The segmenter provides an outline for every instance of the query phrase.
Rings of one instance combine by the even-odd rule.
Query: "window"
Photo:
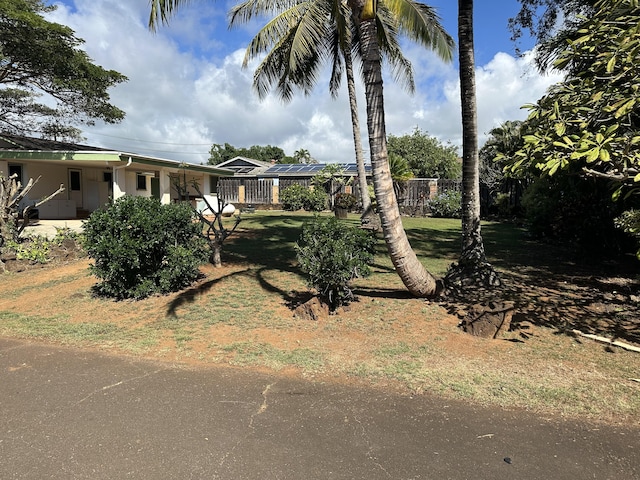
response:
[[[113,175],[111,171],[107,172],[103,172],[103,181],[108,183],[112,183],[113,177]]]
[[[78,170],[70,170],[69,172],[70,184],[70,190],[73,191],[80,191],[81,189],[81,172]]]
[[[215,176],[210,176],[209,183],[210,188],[209,191],[210,194],[214,194],[217,193],[217,189],[219,177]]]
[[[9,170],[8,172],[9,176],[16,175],[17,175],[16,181],[19,182],[24,185],[23,172],[23,166],[19,164],[9,164],[8,168]]]
[[[137,174],[137,190],[147,190],[147,180],[146,176],[141,174]]]

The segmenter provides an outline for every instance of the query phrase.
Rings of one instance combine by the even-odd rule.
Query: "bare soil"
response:
[[[283,372],[295,375],[330,376],[359,382],[358,367],[367,365],[367,380],[373,375],[379,385],[419,392],[441,382],[442,392],[456,389],[446,381],[451,372],[468,370],[473,382],[482,383],[487,365],[507,365],[511,375],[521,375],[552,387],[580,383],[580,389],[605,392],[611,379],[596,358],[603,351],[613,352],[615,347],[597,345],[590,340],[577,337],[573,330],[619,340],[640,348],[640,279],[634,274],[599,275],[577,269],[561,274],[531,268],[517,272],[499,272],[504,285],[496,290],[472,290],[435,301],[411,298],[393,275],[384,291],[364,282],[356,285],[357,301],[335,315],[313,322],[294,318],[293,309],[309,297],[308,290],[294,288],[282,294],[264,296],[263,310],[271,312],[271,321],[247,326],[239,319],[192,328],[166,324],[157,340],[133,353],[189,365],[193,367],[214,363],[242,364],[238,360],[243,341],[287,351],[321,350],[328,361],[341,367],[330,371],[292,365],[281,367]],[[89,260],[73,245],[67,244],[54,251],[51,263],[44,265],[15,260],[5,260],[5,267],[10,273],[0,279],[0,311],[31,315],[61,316],[76,324],[102,321],[131,330],[181,317],[199,306],[204,309],[221,284],[231,278],[250,277],[255,282],[256,274],[246,265],[229,264],[221,268],[203,267],[201,280],[185,291],[137,302],[115,302],[91,297],[91,287],[98,281],[88,273]],[[473,305],[491,301],[513,301],[514,313],[510,330],[497,341],[481,339],[461,332],[458,325]],[[403,345],[414,345],[429,351],[429,378],[404,381],[403,372],[374,372],[372,353]],[[640,378],[640,354],[630,354],[628,378],[614,378],[613,382],[626,382],[627,395],[640,394]],[[610,413],[596,412],[600,418],[610,422],[629,421],[626,414],[616,418],[613,409]],[[131,349],[106,341],[98,347],[131,354]],[[252,368],[273,368],[268,362],[257,362]],[[269,282],[260,276],[258,283],[269,292]],[[537,344],[554,350],[554,359]],[[397,357],[402,361],[413,362],[415,357]],[[585,347],[575,355],[575,344]]]

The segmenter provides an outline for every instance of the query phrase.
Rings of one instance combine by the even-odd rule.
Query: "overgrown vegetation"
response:
[[[305,224],[299,241],[296,245],[297,258],[301,268],[308,276],[308,282],[333,310],[353,300],[353,294],[350,283],[356,278],[370,276],[375,243],[375,238],[365,230],[340,222],[334,217],[323,218],[316,215],[313,220]]]
[[[90,271],[101,280],[94,290],[99,294],[120,299],[130,298],[139,299],[158,293],[166,293],[179,290],[194,281],[199,274],[199,267],[207,258],[207,250],[200,223],[196,222],[190,206],[184,203],[163,205],[157,200],[151,198],[124,196],[102,210],[94,211],[85,224],[86,249],[93,262]]]
[[[602,255],[614,255],[629,248],[621,232],[615,228],[614,219],[623,212],[624,202],[616,202],[612,201],[608,182],[598,179],[586,179],[560,172],[552,177],[543,177],[534,182],[525,192],[522,201],[527,226],[534,237],[558,241],[571,245],[583,253]],[[588,214],[584,211],[588,207]]]

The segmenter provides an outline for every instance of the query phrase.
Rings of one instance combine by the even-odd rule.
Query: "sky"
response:
[[[320,163],[349,163],[355,161],[351,123],[345,81],[336,100],[328,92],[328,68],[310,95],[297,94],[286,105],[273,94],[260,101],[252,87],[253,63],[243,70],[242,63],[246,47],[261,25],[258,21],[229,30],[226,15],[233,1],[194,0],[182,7],[166,26],[160,26],[155,33],[148,29],[149,0],[48,0],[59,7],[47,17],[71,28],[86,42],[82,45],[95,64],[125,74],[130,80],[110,89],[111,102],[126,112],[126,119],[114,126],[97,121],[95,126],[83,128],[84,143],[126,152],[195,163],[207,163],[211,145],[227,143],[237,148],[258,145],[276,145],[292,156],[296,150],[305,149]],[[548,86],[560,80],[558,75],[539,75],[532,63],[532,40],[524,38],[518,46],[525,54],[517,56],[506,23],[518,10],[518,0],[492,0],[490,9],[483,11],[476,7],[474,21],[479,145],[484,143],[490,130],[505,121],[527,118],[522,105],[534,102],[544,94]],[[412,62],[417,89],[412,96],[395,83],[389,75],[384,76],[386,134],[399,136],[410,134],[417,128],[445,144],[461,145],[461,123],[457,59],[445,64],[432,52],[407,41],[402,44],[404,54]],[[446,30],[456,39],[457,3],[450,0],[434,0],[427,4],[435,7]],[[362,85],[358,85],[360,121],[367,157],[366,110]]]

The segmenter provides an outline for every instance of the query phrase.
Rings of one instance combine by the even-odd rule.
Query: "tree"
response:
[[[382,58],[378,33],[384,33],[384,27],[378,28],[377,2],[369,0],[350,2],[351,16],[358,35],[367,106],[367,121],[374,186],[383,232],[391,259],[404,284],[413,295],[423,297],[437,294],[439,288],[435,278],[422,265],[411,248],[402,225],[388,164],[382,86]],[[439,52],[443,58],[451,59],[451,39],[443,30],[432,8],[413,2],[395,1],[387,5],[397,20],[399,29]],[[295,86],[306,85],[312,87],[314,68],[296,68],[296,63],[309,66],[317,65],[319,61],[317,48],[326,37],[318,34],[324,31],[325,21],[345,23],[347,18],[340,2],[331,3],[337,8],[323,8],[319,2],[314,2],[309,8],[314,8],[319,12],[309,17],[316,18],[318,29],[309,31],[305,41],[298,43],[297,57],[281,57],[281,65],[291,70]],[[166,21],[168,17],[184,0],[152,0],[151,21],[153,25],[159,20]],[[276,5],[281,11],[290,8],[305,8],[306,3],[291,2]],[[289,31],[292,24],[288,23],[284,31]],[[328,12],[330,15],[319,15],[320,11]]]
[[[389,169],[384,112],[383,83],[379,45],[377,39],[378,29],[376,21],[376,2],[372,0],[349,2],[352,9],[352,18],[357,26],[360,38],[363,74],[365,85],[365,95],[367,107],[367,121],[374,187],[384,237],[391,260],[404,284],[414,296],[422,297],[433,296],[439,293],[440,287],[434,276],[427,271],[417,258],[409,243],[402,225],[398,206],[393,189],[393,183]],[[434,35],[434,30],[429,36],[434,47],[446,48],[438,41],[443,39]],[[436,20],[430,24],[432,29],[438,24]],[[402,15],[398,15],[399,21],[403,21]]]
[[[274,161],[277,163],[290,163],[283,160],[292,158],[287,156],[282,148],[269,145],[265,146],[254,145],[248,148],[238,148],[228,143],[222,144],[213,144],[210,150],[210,155],[208,163],[212,165],[216,165],[234,158],[240,156],[262,161]]]
[[[509,193],[508,197],[503,197],[504,201],[499,202],[498,207],[505,214],[512,212],[524,187],[532,177],[526,174],[515,174],[504,169],[507,164],[506,159],[512,159],[524,143],[521,132],[522,121],[507,121],[489,131],[489,137],[479,152],[480,170],[480,183],[487,187],[493,200],[497,195]]]
[[[388,135],[388,148],[389,154],[393,154],[403,158],[408,162],[414,176],[418,178],[432,178],[455,179],[460,177],[461,171],[457,148],[450,144],[444,145],[436,138],[430,136],[416,127],[411,135],[396,136]]]
[[[332,72],[329,85],[331,96],[337,97],[341,81],[343,68],[346,75],[359,186],[361,194],[363,220],[371,214],[367,183],[358,112],[352,54],[358,50],[358,35],[349,19],[350,13],[347,5],[329,0],[320,0],[316,2],[293,2],[290,8],[278,5],[276,9],[281,10],[277,16],[258,32],[247,48],[243,65],[246,67],[250,59],[266,53],[254,75],[254,87],[260,97],[264,97],[275,83],[280,99],[289,101],[295,87],[309,93],[314,84],[324,56],[330,59]],[[396,72],[396,78],[403,79],[408,89],[413,90],[413,78],[409,62],[403,56],[398,45],[395,21],[386,9],[381,9],[379,17],[386,34],[381,35],[383,50]],[[272,10],[271,2],[248,0],[233,8],[231,15],[231,24],[250,21],[253,17]]]
[[[540,70],[544,71],[550,68],[557,54],[563,50],[567,42],[575,34],[576,26],[582,18],[590,16],[593,12],[595,0],[519,0],[521,6],[519,11],[514,17],[510,18],[508,24],[512,34],[512,40],[517,42],[523,34],[523,30],[527,30],[537,39],[536,56],[536,62]]]
[[[459,69],[460,85],[463,149],[462,162],[463,166],[461,211],[462,223],[462,248],[458,263],[451,266],[445,279],[446,283],[461,285],[478,283],[484,286],[498,285],[499,281],[491,265],[487,263],[481,231],[480,207],[479,162],[475,73],[473,22],[473,0],[458,0]]]
[[[311,155],[308,150],[304,149],[300,149],[296,151],[295,151],[293,157],[296,163],[313,164],[317,164],[318,162]]]
[[[178,195],[178,198],[188,198],[189,185],[193,188],[206,205],[206,209],[202,211],[190,204],[194,216],[199,219],[201,226],[204,231],[203,235],[208,244],[210,249],[209,260],[212,265],[217,268],[222,267],[222,260],[221,256],[224,243],[228,237],[232,235],[242,220],[240,215],[236,215],[234,225],[229,229],[223,222],[223,215],[225,207],[229,204],[218,196],[216,204],[212,205],[207,198],[207,196],[203,194],[197,181],[193,180],[190,184],[185,184],[184,175],[172,175],[171,182]]]
[[[560,170],[581,168],[583,174],[610,180],[616,185],[614,197],[618,198],[625,188],[637,188],[640,184],[640,91],[637,80],[640,75],[640,8],[635,0],[600,0],[595,5],[595,13],[581,24],[578,30],[580,37],[570,43],[555,62],[555,67],[569,71],[566,80],[551,87],[546,95],[535,104],[528,106],[530,113],[523,130],[524,145],[509,165],[512,171],[530,168],[551,176]]]
[[[78,131],[72,125],[84,124],[92,125],[96,119],[111,123],[119,123],[124,117],[124,112],[109,103],[108,88],[128,80],[125,76],[113,70],[106,70],[94,64],[81,47],[83,40],[76,37],[70,28],[44,20],[43,14],[53,11],[56,6],[47,6],[40,0],[0,0],[0,124],[4,130],[19,134],[36,131],[57,139],[78,139]]]
[[[7,177],[3,176],[0,172],[0,249],[9,241],[17,242],[21,234],[28,225],[31,217],[30,212],[65,190],[62,184],[55,192],[40,200],[34,204],[28,205],[20,212],[20,204],[40,178],[31,179],[23,186],[15,174]]]

